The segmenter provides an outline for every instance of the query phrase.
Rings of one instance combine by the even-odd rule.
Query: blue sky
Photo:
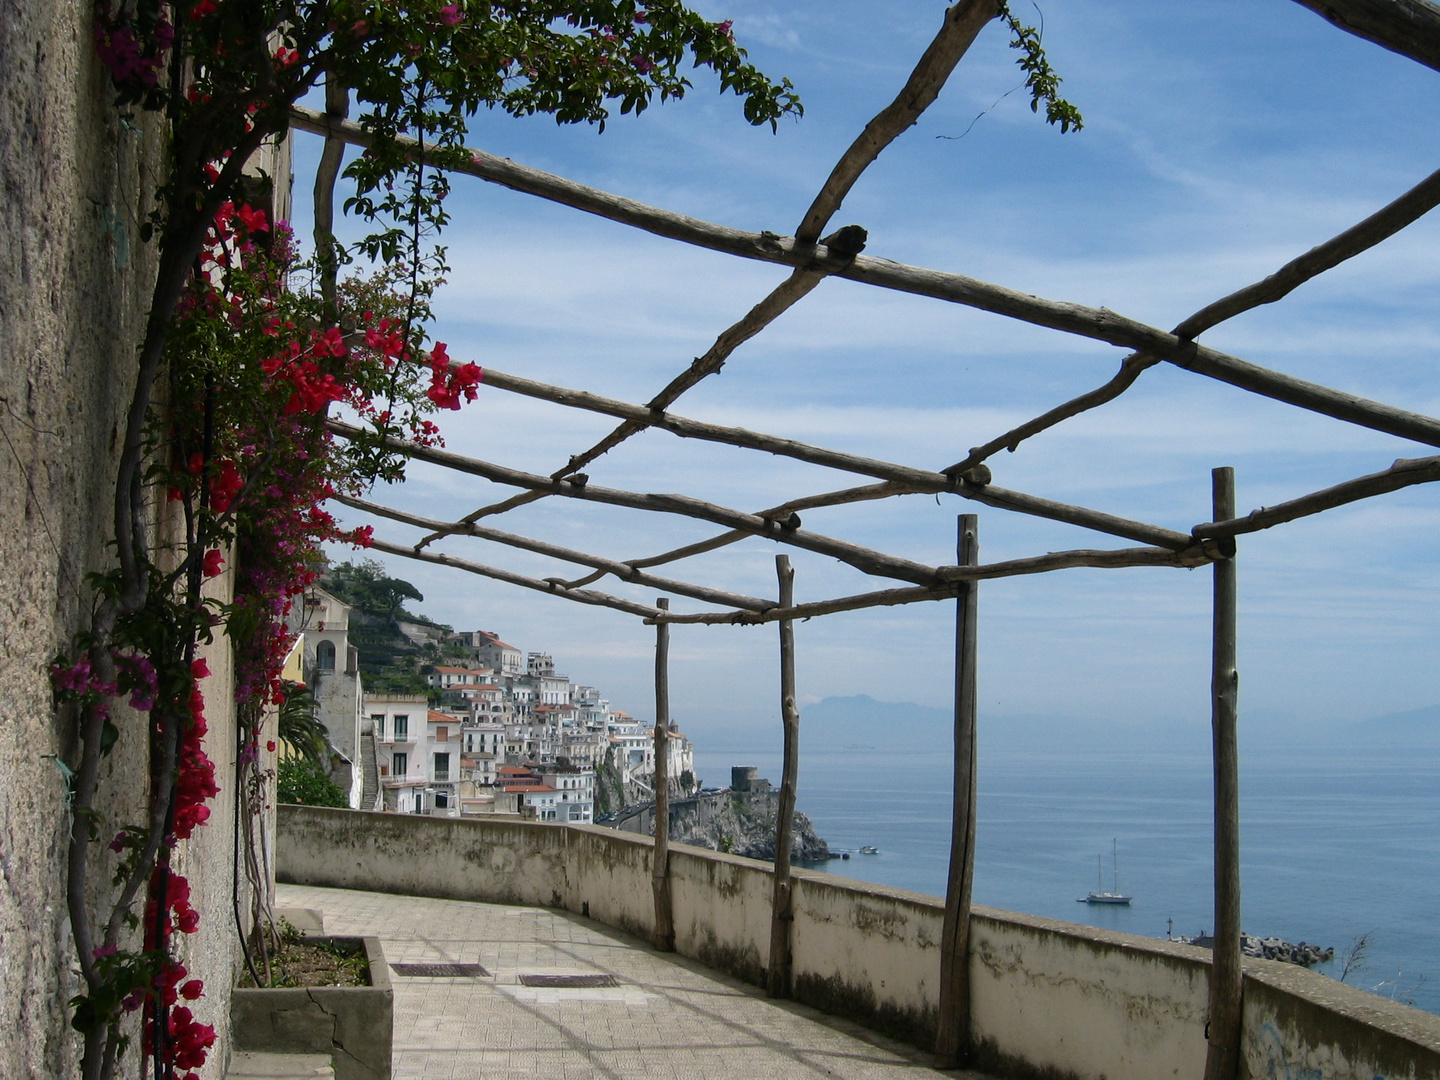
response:
[[[833,222],[865,225],[870,254],[963,273],[1040,295],[1110,308],[1165,328],[1369,214],[1436,168],[1440,75],[1339,31],[1290,0],[1203,3],[1055,0],[1043,4],[1046,49],[1087,127],[1064,136],[1031,113],[1000,24],[987,27],[933,108],[869,170]],[[681,402],[676,412],[930,468],[944,467],[1007,427],[1110,377],[1123,352],[987,314],[830,279]],[[686,247],[467,178],[457,179],[447,240],[454,269],[439,297],[436,333],[456,359],[634,401],[645,401],[781,279],[785,270]],[[472,145],[635,198],[724,224],[790,234],[832,164],[868,119],[892,98],[940,22],[941,3],[732,3],[698,4],[712,18],[734,18],[737,37],[766,72],[792,78],[807,108],[804,120],[756,130],[699,74],[689,99],[595,131],[487,114],[474,120]],[[1241,722],[1354,720],[1440,702],[1437,492],[1422,486],[1241,541],[1240,560]],[[1186,530],[1209,517],[1209,468],[1235,465],[1241,512],[1427,453],[1425,448],[1287,408],[1161,364],[1122,400],[992,460],[996,483]],[[1209,571],[1072,571],[981,586],[981,713],[1134,723],[1203,722],[1208,713]],[[1203,341],[1264,365],[1431,414],[1440,414],[1436,246],[1440,218],[1432,217],[1281,302],[1213,329]],[[399,559],[390,562],[426,594],[425,612],[458,628],[491,628],[522,649],[551,651],[571,678],[603,687],[618,708],[650,716],[653,630],[634,619]],[[797,626],[802,699],[851,694],[943,706],[951,695],[953,603],[830,616]],[[680,491],[746,510],[856,482],[825,469],[648,432],[587,469],[595,483],[644,491]],[[775,628],[678,627],[672,653],[672,711],[701,740],[777,729]],[[806,527],[934,564],[953,561],[956,513],[979,510],[983,560],[1124,542],[943,497],[917,497],[807,513]],[[547,474],[610,427],[604,419],[485,390],[443,426],[450,449]],[[655,553],[716,531],[685,520],[548,499],[496,524],[620,559]],[[406,483],[375,497],[435,517],[456,517],[512,492],[415,464]],[[668,569],[674,575],[760,595],[774,594],[774,545],[755,539]],[[831,560],[792,550],[801,601],[884,587]],[[540,576],[567,572],[559,563],[481,542],[450,539],[443,550]],[[297,135],[296,228],[308,233],[308,189],[319,140]],[[607,590],[650,601],[654,593],[608,582]],[[414,533],[383,523],[376,533],[400,541]]]

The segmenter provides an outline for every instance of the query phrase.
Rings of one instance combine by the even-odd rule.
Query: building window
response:
[[[394,776],[403,778],[408,773],[408,755],[405,753],[393,753]]]
[[[394,730],[394,741],[399,742],[403,742],[408,740],[408,715],[396,715],[393,720]]]
[[[450,756],[448,752],[434,754],[434,780],[438,782],[447,782],[449,779],[449,764]]]
[[[448,726],[441,725],[436,727],[436,742],[448,742]]]
[[[373,733],[376,739],[382,741],[384,740],[385,726],[385,714],[371,714],[371,718],[373,729]]]
[[[317,645],[316,656],[317,667],[321,670],[334,671],[336,663],[336,647],[331,641],[322,641]]]

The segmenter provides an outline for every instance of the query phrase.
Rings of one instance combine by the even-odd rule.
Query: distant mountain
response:
[[[802,743],[816,750],[838,750],[856,747],[899,748],[903,754],[938,750],[949,754],[953,736],[953,711],[911,703],[882,702],[865,695],[832,697],[802,708]],[[1039,752],[1110,751],[1128,749],[1193,751],[1208,745],[1208,725],[1138,722],[1021,715],[980,715],[978,722],[980,751],[1033,749]]]
[[[981,715],[978,720],[980,751],[1100,752],[1172,750],[1179,753],[1209,754],[1210,730],[1207,716],[1190,721],[1137,721],[1120,717],[1101,720],[1044,716]],[[899,749],[904,753],[949,751],[954,726],[951,710],[910,703],[878,701],[864,694],[826,699],[802,708],[802,743],[809,749],[830,751],[865,747]],[[1420,709],[1389,714],[1358,722],[1315,722],[1293,714],[1259,710],[1240,713],[1241,749],[1364,748],[1440,747],[1440,704]]]
[[[1440,705],[1433,705],[1420,709],[1389,714],[1339,728],[1333,734],[1339,739],[1360,744],[1384,747],[1422,746],[1427,747],[1440,746]]]
[[[907,741],[912,746],[950,739],[953,728],[952,713],[948,710],[907,703],[882,702],[863,694],[846,697],[829,697],[818,703],[802,707],[802,738],[805,744],[816,749],[837,750],[858,747],[894,746],[897,738]]]

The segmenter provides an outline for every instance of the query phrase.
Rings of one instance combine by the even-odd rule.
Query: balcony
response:
[[[769,864],[672,844],[669,879],[677,955],[659,953],[631,934],[654,934],[649,838],[586,825],[552,824],[485,815],[461,819],[281,806],[277,840],[281,904],[325,910],[327,931],[381,936],[391,962],[473,962],[478,958],[489,977],[445,980],[442,1007],[432,980],[396,979],[395,1077],[559,1074],[649,1080],[659,1074],[737,1080],[831,1076],[904,1080],[980,1077],[973,1073],[935,1073],[927,1065],[936,1027],[943,903],[939,899],[796,868],[792,940],[795,1002],[771,1002],[749,987],[764,983],[772,884]],[[971,1025],[976,1066],[998,1076],[1058,1076],[1130,1080],[1203,1075],[1210,953],[1194,947],[986,908],[974,908],[970,926]],[[1278,961],[1245,960],[1241,1076],[1440,1077],[1440,1019]],[[610,975],[615,985],[557,987],[524,984],[523,974]],[[414,867],[415,851],[426,852],[423,874]]]

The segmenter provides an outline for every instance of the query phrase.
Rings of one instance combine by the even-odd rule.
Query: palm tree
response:
[[[285,698],[279,709],[278,726],[279,737],[309,762],[328,774],[330,751],[328,731],[316,716],[318,706],[311,692],[303,684],[286,681],[285,686]]]

